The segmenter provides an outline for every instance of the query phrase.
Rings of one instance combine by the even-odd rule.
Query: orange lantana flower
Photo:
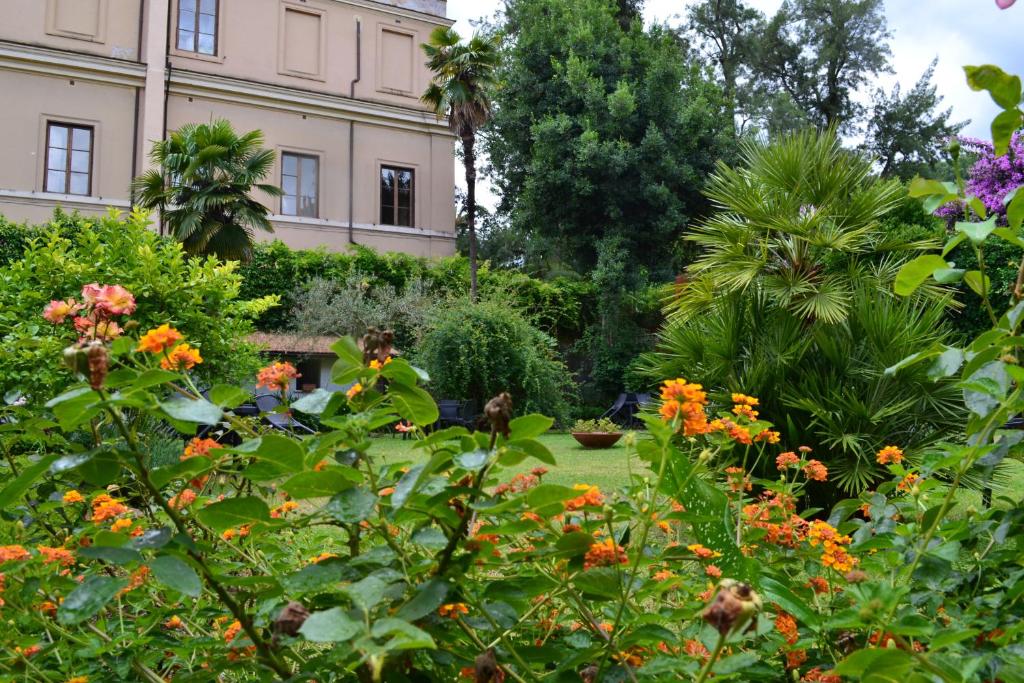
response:
[[[137,351],[159,354],[172,347],[184,337],[175,329],[170,327],[169,324],[164,324],[145,333],[140,339]]]
[[[161,368],[165,370],[179,371],[192,369],[196,364],[201,364],[203,360],[198,349],[193,348],[187,343],[183,343],[176,346],[160,363]]]
[[[277,389],[283,392],[288,390],[291,380],[301,377],[294,366],[290,363],[286,362],[275,362],[260,370],[257,375],[257,388],[264,387],[271,390]]]
[[[904,459],[904,452],[899,447],[890,445],[885,447],[877,453],[877,461],[879,464],[886,465],[892,463],[898,464]]]

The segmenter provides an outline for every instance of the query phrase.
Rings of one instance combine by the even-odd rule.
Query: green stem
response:
[[[727,635],[724,633],[720,633],[714,649],[705,665],[694,683],[703,683],[707,679],[725,646]]]

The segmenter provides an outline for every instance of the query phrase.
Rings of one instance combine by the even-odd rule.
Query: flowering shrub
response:
[[[626,439],[635,474],[616,492],[583,483],[568,488],[543,481],[554,459],[538,438],[553,421],[536,414],[517,416],[505,393],[486,403],[489,431],[474,432],[458,427],[426,433],[439,412],[420,384],[424,373],[391,355],[383,334],[360,350],[350,338],[337,342],[333,381],[362,387],[349,394],[317,392],[290,406],[319,418],[324,430],[308,438],[263,430],[231,414],[247,394],[223,384],[200,396],[187,361],[188,336],[162,324],[132,339],[85,335],[64,353],[84,382],[48,402],[53,421],[42,423],[27,408],[7,407],[0,445],[53,429],[92,433],[95,447],[69,453],[40,439],[32,456],[11,457],[0,503],[6,521],[0,543],[5,654],[0,665],[17,677],[52,681],[223,680],[493,681],[750,680],[873,680],[872,671],[929,672],[927,680],[960,680],[963,660],[988,681],[1023,664],[1013,648],[1020,616],[1010,604],[992,611],[990,602],[1017,591],[1016,547],[994,542],[1019,532],[1018,515],[991,511],[939,526],[935,501],[948,510],[950,456],[909,457],[894,443],[875,456],[891,476],[883,486],[820,517],[799,509],[808,484],[830,476],[809,448],[786,449],[772,425],[760,419],[758,398],[736,393],[726,409],[714,411],[702,387],[679,378],[663,383],[658,415],[647,417],[648,436]],[[102,286],[75,302],[47,306],[46,315],[69,325],[76,315],[131,328],[132,293]],[[186,435],[178,463],[152,468],[140,446],[138,430],[148,420],[161,420]],[[417,437],[410,462],[385,462],[375,457],[370,431],[396,424]],[[278,362],[260,371],[258,380],[270,389],[285,387],[295,368]],[[223,423],[241,437],[236,445],[193,435],[198,425]],[[760,462],[771,463],[776,479],[753,477]]]
[[[257,351],[243,340],[252,330],[251,320],[276,303],[274,296],[248,301],[238,299],[241,280],[234,264],[219,264],[215,260],[186,259],[179,243],[161,238],[149,228],[145,214],[117,215],[88,219],[58,214],[49,231],[33,230],[26,249],[19,259],[0,267],[0,395],[20,395],[40,405],[74,381],[60,366],[50,363],[55,353],[84,334],[112,339],[122,334],[127,320],[146,329],[168,322],[188,336],[190,358],[199,353],[203,360],[196,370],[203,383],[247,378],[258,363]],[[110,291],[83,292],[83,286],[93,284],[99,288],[118,286],[134,295],[134,307],[130,312],[112,298],[118,293]],[[94,307],[87,299],[94,295],[111,302]]]

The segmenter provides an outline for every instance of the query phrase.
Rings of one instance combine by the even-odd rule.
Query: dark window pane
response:
[[[398,212],[398,216],[397,220],[396,225],[403,226],[412,226],[411,215],[411,211],[407,208],[399,208]]]

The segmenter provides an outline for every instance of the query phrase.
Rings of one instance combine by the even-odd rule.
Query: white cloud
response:
[[[891,44],[894,75],[880,77],[875,85],[890,88],[898,81],[905,91],[914,85],[932,60],[938,57],[935,79],[939,94],[944,97],[943,107],[952,107],[954,120],[972,120],[965,133],[977,137],[988,138],[988,124],[998,110],[985,93],[974,93],[966,84],[962,67],[968,64],[997,64],[1009,72],[1024,75],[1024,51],[1020,48],[1024,25],[1024,6],[1000,11],[991,0],[886,0],[887,21],[893,36]],[[456,20],[456,29],[465,36],[473,32],[473,21],[490,16],[503,7],[502,0],[448,0],[448,16]],[[647,0],[643,13],[647,22],[664,22],[675,27],[682,22],[686,7],[694,0]],[[748,0],[748,4],[769,15],[779,8],[782,0]],[[497,199],[483,180],[477,190],[482,204],[493,208]],[[457,164],[457,183],[463,186],[461,166]]]

